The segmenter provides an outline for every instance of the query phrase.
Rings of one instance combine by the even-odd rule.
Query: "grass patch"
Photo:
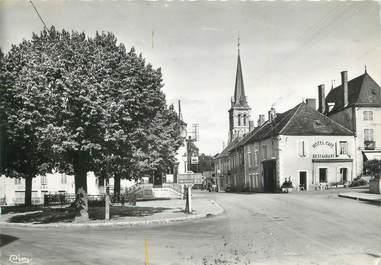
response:
[[[22,206],[5,206],[1,207],[1,212],[2,214],[15,213],[22,213],[34,211],[40,211],[44,209],[43,207],[39,206],[28,206],[30,207]]]
[[[33,223],[42,224],[60,222],[70,222],[74,221],[75,215],[75,208],[67,207],[69,208],[40,208],[41,212],[32,213],[14,216],[9,219],[8,222],[13,223]],[[139,207],[123,206],[125,207],[112,206],[110,209],[110,219],[115,220],[122,217],[140,217],[149,216],[163,211],[169,208],[145,207]],[[89,219],[94,220],[105,220],[105,211],[104,207],[90,207],[89,210]]]

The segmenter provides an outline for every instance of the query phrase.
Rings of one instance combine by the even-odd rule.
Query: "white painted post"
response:
[[[191,184],[188,188],[189,203],[188,213],[191,214],[192,214],[192,205],[191,194],[192,186]]]
[[[108,221],[110,220],[110,205],[109,188],[109,180],[107,176],[106,183],[106,188],[105,205],[105,220]]]

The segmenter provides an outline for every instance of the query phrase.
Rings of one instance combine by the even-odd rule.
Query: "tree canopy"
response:
[[[18,45],[14,45],[4,58],[2,67],[6,70],[1,92],[9,102],[6,106],[7,141],[15,144],[14,152],[18,154],[22,151],[22,157],[14,157],[7,152],[8,163],[4,170],[22,172],[26,165],[19,164],[23,161],[34,164],[33,168],[39,168],[32,174],[39,174],[51,169],[75,175],[76,191],[80,188],[86,189],[86,175],[89,170],[99,175],[119,176],[130,179],[140,178],[142,174],[154,171],[164,171],[175,162],[175,153],[182,141],[180,134],[177,115],[172,106],[167,106],[165,96],[162,90],[162,80],[161,69],[155,69],[136,53],[133,47],[128,53],[123,44],[117,44],[117,38],[110,32],[97,33],[92,38],[78,32],[58,31],[53,27],[48,30],[44,30],[39,34],[33,34],[32,40],[25,40]]]

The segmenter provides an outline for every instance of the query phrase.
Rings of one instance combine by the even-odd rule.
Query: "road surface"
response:
[[[207,193],[194,193],[194,198],[205,197],[215,200],[225,209],[225,213],[219,216],[190,222],[148,227],[133,228],[111,227],[106,228],[66,229],[51,228],[47,229],[1,228],[1,264],[14,264],[9,260],[29,260],[29,264],[92,264],[123,264],[130,265],[145,264],[145,240],[147,240],[148,264],[178,265],[189,264],[211,265],[226,264],[366,264],[381,265],[381,207],[349,199],[339,198],[335,192],[280,194],[253,194]]]

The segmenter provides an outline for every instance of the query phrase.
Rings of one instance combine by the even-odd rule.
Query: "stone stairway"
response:
[[[181,198],[181,193],[171,188],[167,187],[164,187],[160,188],[152,188],[153,197],[156,198],[164,198],[177,199]]]

